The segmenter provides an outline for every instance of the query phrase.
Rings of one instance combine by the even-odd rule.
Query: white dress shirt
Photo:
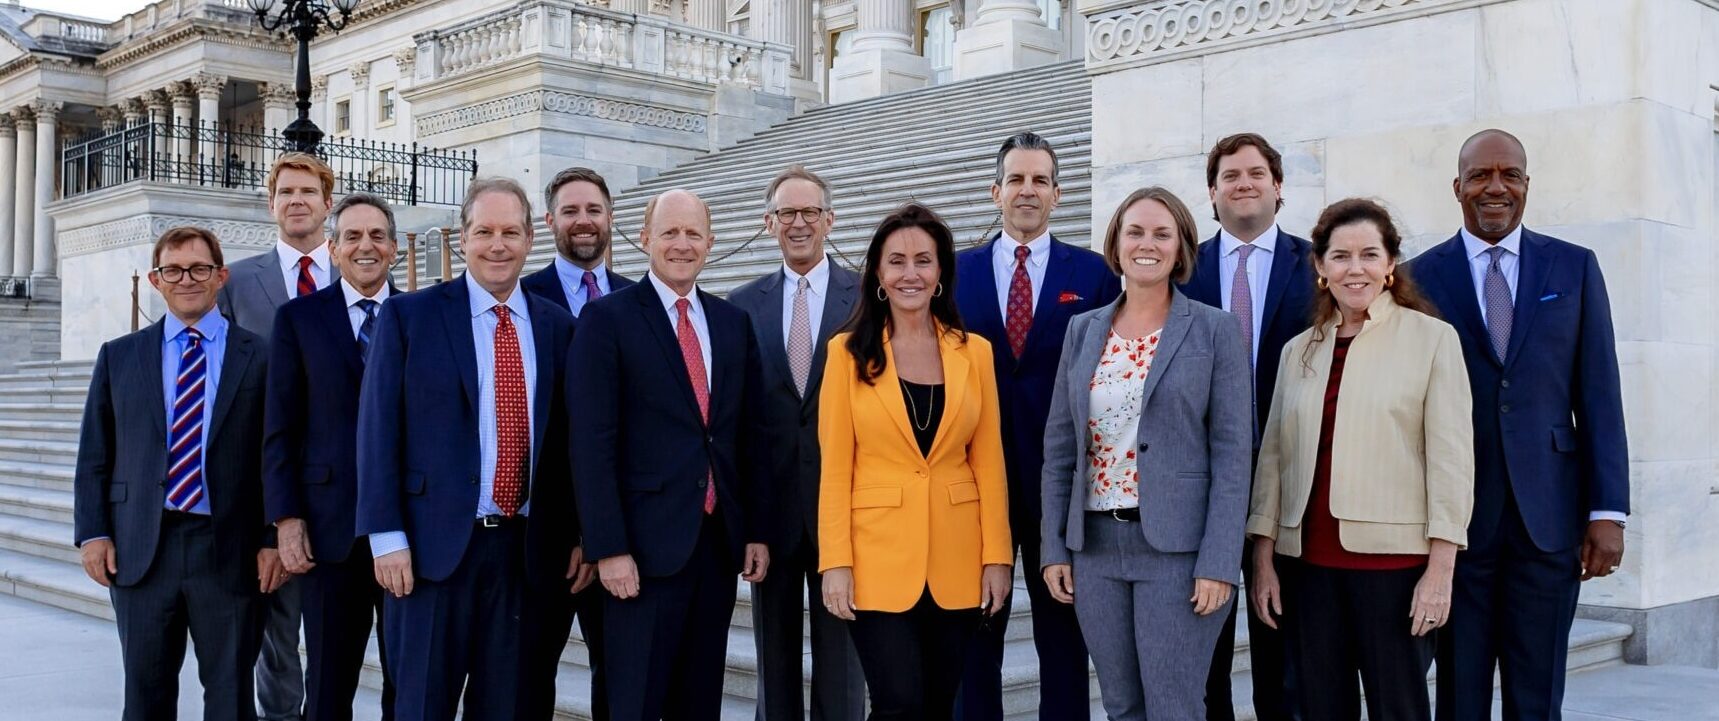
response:
[[[327,243],[320,243],[308,254],[302,253],[278,237],[275,247],[280,264],[287,299],[297,297],[297,288],[300,258],[307,256],[312,260],[310,272],[318,290],[325,288],[330,284],[332,264]]]
[[[814,345],[819,335],[823,311],[830,275],[830,262],[826,255],[804,276],[808,281],[806,301],[810,335]],[[791,331],[795,295],[798,289],[799,280],[802,276],[783,264],[784,281],[782,299],[782,334],[785,350],[791,351],[787,346]]]
[[[343,290],[347,313],[355,340],[366,317],[365,312],[357,306],[359,301],[367,299],[375,301],[380,304],[390,298],[390,289],[387,283],[383,284],[374,296],[365,296],[344,278],[339,281]],[[380,307],[375,312],[379,314]]]
[[[1008,295],[1014,276],[1016,265],[1015,248],[1021,244],[1006,233],[1001,234],[993,245],[993,267],[1000,311],[1006,322],[1008,312]],[[1029,249],[1026,265],[1030,283],[1030,299],[1036,315],[1036,306],[1043,284],[1049,257],[1051,235],[1048,229],[1025,246]]]
[[[699,298],[696,285],[686,296],[678,296],[651,270],[646,276],[665,307],[671,331],[678,336],[679,313],[676,307],[676,302],[684,297],[690,301],[688,316],[700,346],[707,384],[707,391],[713,390],[713,382],[710,334],[706,315]]]
[[[587,271],[557,253],[553,263],[572,316],[578,317],[583,307],[588,301],[582,275]],[[611,292],[606,262],[600,262],[591,270],[600,293],[605,296]]]
[[[1251,242],[1254,248],[1249,256],[1246,271],[1251,303],[1251,310],[1253,347],[1249,349],[1256,369],[1258,364],[1258,353],[1269,285],[1270,273],[1279,232],[1279,227],[1275,223]],[[1240,247],[1245,243],[1225,229],[1220,229],[1219,237],[1220,263],[1220,298],[1225,311],[1235,312],[1230,306],[1235,274],[1240,257]]]

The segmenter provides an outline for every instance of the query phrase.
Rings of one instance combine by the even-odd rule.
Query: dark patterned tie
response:
[[[526,386],[518,335],[506,305],[498,304],[493,309],[498,319],[494,340],[495,389],[495,409],[497,436],[496,464],[491,498],[504,516],[514,516],[523,503],[526,473],[529,461],[530,433]]]
[[[587,270],[583,272],[582,283],[586,296],[584,301],[588,303],[598,299],[603,295],[597,283],[596,276],[592,271]]]
[[[298,262],[298,275],[296,283],[296,298],[315,292],[317,288],[314,278],[311,273],[312,259],[307,255],[300,258]]]
[[[1253,363],[1253,320],[1252,297],[1248,274],[1248,259],[1256,247],[1250,243],[1238,246],[1238,262],[1232,280],[1232,287],[1230,297],[1230,311],[1238,319],[1245,348],[1249,354],[1250,368]]]
[[[358,301],[356,305],[365,316],[357,331],[356,339],[359,352],[362,360],[367,361],[369,349],[375,328],[376,318],[376,310],[379,305],[377,301],[366,298]]]
[[[1500,261],[1506,249],[1494,246],[1486,251],[1491,257],[1484,277],[1483,290],[1486,307],[1486,324],[1496,358],[1502,363],[1506,357],[1513,324],[1513,301],[1507,281],[1501,269]]]
[[[186,345],[179,362],[169,441],[168,503],[180,511],[189,511],[205,494],[203,471],[203,427],[207,370],[206,354],[201,345],[204,336],[195,328],[186,328]]]
[[[1007,296],[1006,333],[1012,354],[1017,359],[1021,356],[1033,321],[1032,291],[1030,278],[1026,265],[1030,250],[1026,245],[1020,245],[1015,248],[1016,265]]]

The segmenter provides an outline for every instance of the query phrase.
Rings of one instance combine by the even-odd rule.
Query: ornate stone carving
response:
[[[314,101],[324,101],[327,97],[329,79],[327,75],[317,75],[312,77],[311,82],[311,99]]]
[[[176,81],[169,84],[167,90],[175,107],[181,104],[189,106],[195,99],[197,88],[191,81]]]
[[[706,115],[667,108],[556,91],[531,91],[417,119],[417,133],[421,136],[443,133],[535,112],[542,112],[595,118],[688,132],[703,133],[708,125]]]
[[[11,111],[11,115],[17,125],[21,128],[26,125],[34,123],[34,111],[30,104],[25,104],[14,107]]]
[[[368,61],[354,62],[349,68],[348,71],[355,89],[364,89],[368,84],[370,69],[370,65]]]
[[[209,100],[217,100],[224,89],[227,81],[227,76],[199,72],[191,81],[195,86],[198,94],[201,98]]]
[[[60,101],[53,101],[41,99],[32,102],[30,106],[36,117],[37,124],[45,124],[52,125],[57,119],[58,115],[64,107],[64,103]]]
[[[59,256],[63,258],[91,254],[111,249],[147,243],[173,227],[190,225],[213,231],[224,247],[265,248],[272,247],[278,235],[278,228],[272,223],[218,220],[203,217],[145,214],[58,233]]]
[[[398,74],[401,79],[413,78],[417,57],[417,46],[408,46],[396,50],[392,55],[394,61],[398,69]]]
[[[290,108],[297,100],[295,88],[291,85],[284,83],[263,83],[259,89],[266,108]]]
[[[104,132],[112,132],[120,126],[124,118],[124,114],[119,106],[104,106],[97,109],[97,114]]]
[[[0,138],[12,138],[15,134],[14,121],[12,115],[6,112],[0,112]]]
[[[1209,51],[1213,47],[1232,45],[1263,37],[1274,38],[1359,22],[1377,22],[1407,13],[1432,13],[1441,6],[1466,7],[1478,4],[1471,0],[1170,0],[1163,2],[1144,2],[1092,14],[1087,21],[1087,66],[1123,65]]]

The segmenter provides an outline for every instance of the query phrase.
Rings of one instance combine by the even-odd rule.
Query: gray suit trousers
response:
[[[1145,542],[1139,522],[1118,521],[1107,515],[1087,514],[1084,550],[1073,553],[1075,610],[1099,680],[1103,706],[1111,721],[1205,721],[1204,691],[1211,656],[1227,614],[1227,608],[1207,616],[1195,615],[1192,602],[1196,553],[1160,553]]]
[[[793,552],[773,559],[765,581],[753,585],[752,608],[755,644],[760,662],[757,721],[799,721],[804,719],[802,613],[809,595],[812,662],[811,721],[863,721],[866,696],[864,678],[846,623],[826,611],[821,602],[821,574],[816,572],[817,558],[812,539],[804,538]]]

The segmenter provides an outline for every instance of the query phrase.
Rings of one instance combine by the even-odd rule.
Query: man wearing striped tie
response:
[[[84,412],[74,484],[75,537],[86,574],[109,590],[123,647],[125,720],[175,718],[179,679],[188,633],[197,655],[206,718],[255,719],[251,668],[257,655],[263,594],[272,593],[288,576],[278,560],[272,531],[262,520],[261,456],[265,356],[263,339],[226,321],[216,310],[215,293],[229,279],[218,240],[205,229],[182,227],[167,230],[154,245],[149,281],[164,297],[168,313],[149,327],[105,343],[99,351]]]

